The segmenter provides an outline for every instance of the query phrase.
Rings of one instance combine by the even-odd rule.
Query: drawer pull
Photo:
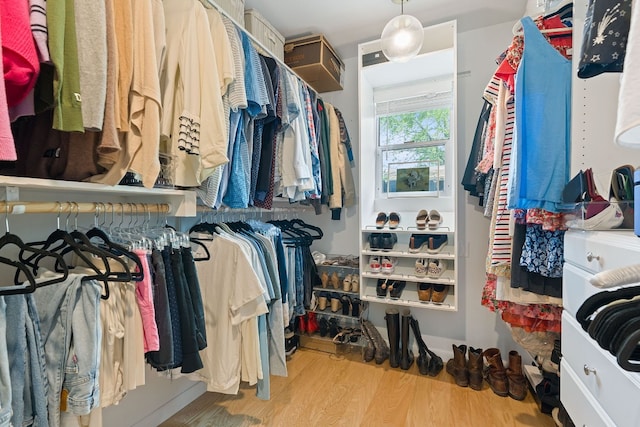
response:
[[[587,365],[585,364],[583,367],[584,372],[587,376],[591,374],[591,373],[595,375],[597,374],[596,369],[591,368]]]
[[[586,256],[588,262],[592,262],[594,260],[600,261],[600,256],[595,255],[591,252],[588,252]]]

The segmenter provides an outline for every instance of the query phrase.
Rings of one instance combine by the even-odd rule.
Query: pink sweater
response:
[[[4,78],[0,78],[0,160],[16,160],[16,152],[13,138],[10,127],[7,101]],[[2,24],[2,19],[0,19],[0,47],[2,44],[2,36],[1,38],[2,30],[1,26]],[[0,76],[4,76],[3,65],[4,64],[0,63]]]

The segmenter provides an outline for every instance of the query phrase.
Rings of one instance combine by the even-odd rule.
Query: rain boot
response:
[[[408,370],[411,366],[414,360],[414,358],[409,342],[409,326],[411,317],[411,313],[409,309],[405,309],[402,311],[401,322],[401,355],[400,366],[402,370]]]
[[[446,367],[446,372],[453,376],[457,385],[461,387],[467,387],[469,384],[469,373],[467,368],[466,355],[466,345],[457,346],[453,344],[452,345],[454,357],[447,362]]]
[[[508,377],[508,393],[510,397],[516,400],[522,400],[526,397],[527,391],[527,381],[523,374],[522,367],[522,361],[521,357],[517,351],[509,351],[509,366],[506,371],[507,379]]]
[[[472,389],[477,390],[481,390],[483,383],[483,353],[482,349],[474,349],[473,347],[469,347],[467,367],[469,374],[469,385]]]
[[[488,365],[488,368],[485,373],[485,379],[489,384],[494,393],[502,397],[506,397],[508,394],[508,380],[506,370],[503,365],[501,357],[500,350],[496,348],[492,348],[485,350],[483,354]]]
[[[391,368],[398,368],[400,364],[400,353],[399,349],[400,343],[400,337],[399,310],[392,308],[386,310],[385,320],[386,319],[390,353],[389,358]]]

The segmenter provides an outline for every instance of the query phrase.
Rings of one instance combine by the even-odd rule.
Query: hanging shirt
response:
[[[615,142],[619,145],[634,148],[640,148],[640,103],[637,102],[640,95],[640,77],[636,71],[640,65],[640,7],[633,7],[631,12],[629,37],[625,59],[625,67],[633,72],[626,72],[622,74],[619,96],[617,119],[615,131]]]
[[[530,17],[523,17],[522,22],[525,39],[525,50],[516,77],[516,137],[517,150],[514,155],[519,178],[510,183],[513,196],[509,201],[509,208],[542,208],[556,213],[562,201],[562,190],[569,179],[571,104],[571,62],[550,45]]]

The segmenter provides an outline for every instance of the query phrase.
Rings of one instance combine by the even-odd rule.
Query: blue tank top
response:
[[[571,61],[560,54],[541,33],[531,18],[527,16],[521,20],[524,32],[524,51],[516,76],[515,102],[516,125],[514,142],[517,146],[511,162],[514,174],[510,175],[508,208],[540,208],[553,212],[558,212],[562,199],[562,190],[568,181],[570,172],[571,89]]]

